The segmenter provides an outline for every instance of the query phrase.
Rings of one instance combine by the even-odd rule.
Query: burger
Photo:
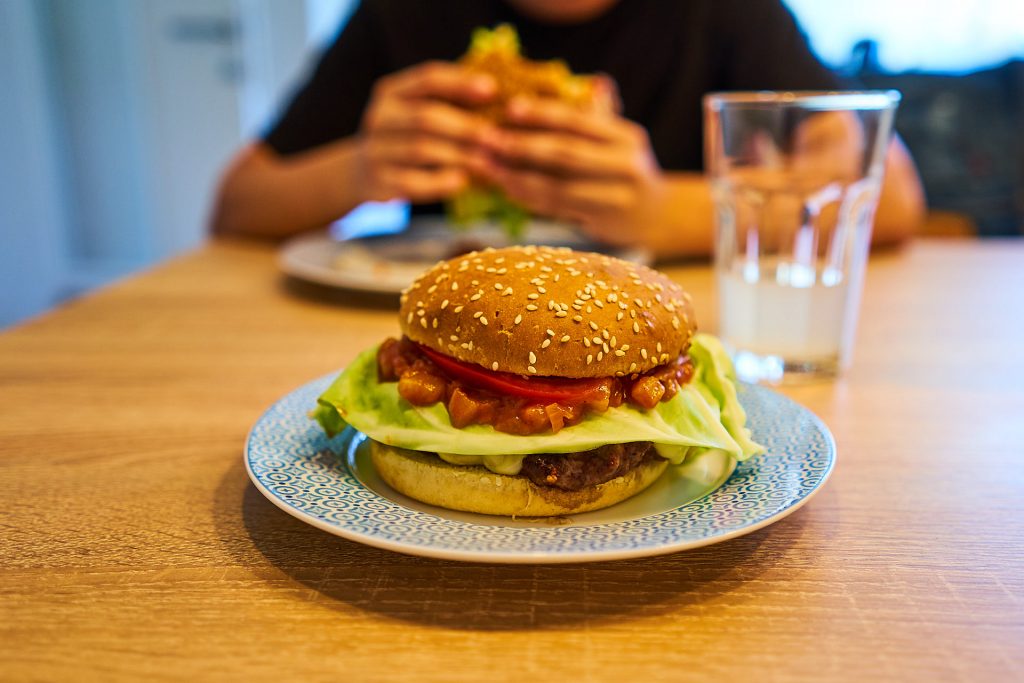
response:
[[[544,247],[524,246],[474,252],[435,265],[401,294],[400,335],[360,354],[320,397],[313,415],[331,436],[349,425],[369,436],[373,467],[394,490],[418,501],[455,510],[506,516],[568,515],[607,507],[640,493],[670,468],[712,451],[734,463],[756,455],[761,449],[751,438],[736,391],[731,364],[717,339],[697,333],[690,298],[675,282],[652,269],[605,255]]]
[[[534,61],[522,56],[517,32],[510,24],[501,24],[492,29],[479,28],[474,31],[469,48],[459,61],[469,72],[490,75],[498,87],[495,96],[477,109],[477,114],[498,125],[507,125],[506,114],[507,106],[513,98],[523,96],[557,100],[577,110],[611,111],[614,107],[610,89],[601,87],[599,80],[592,76],[574,74],[562,60]],[[525,209],[508,199],[500,189],[476,179],[447,203],[447,214],[454,224],[466,226],[478,221],[493,221],[505,229],[511,237],[519,237],[525,229],[530,217]]]

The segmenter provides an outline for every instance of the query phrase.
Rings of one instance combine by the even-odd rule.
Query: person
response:
[[[481,177],[536,215],[573,221],[592,238],[610,245],[643,247],[660,257],[709,254],[713,243],[711,188],[702,172],[702,95],[713,90],[824,90],[840,88],[840,81],[814,57],[792,14],[777,0],[561,0],[432,0],[364,0],[275,125],[233,159],[220,185],[212,220],[214,233],[281,238],[331,223],[364,201],[401,198],[420,205],[445,200]],[[516,27],[527,58],[564,60],[574,72],[602,74],[615,85],[621,106],[617,112],[572,110],[552,99],[520,98],[508,103],[507,117],[515,126],[496,127],[475,112],[495,94],[495,84],[485,76],[472,74],[454,61],[465,51],[474,28],[502,23]],[[875,243],[895,243],[911,235],[924,216],[923,193],[911,158],[901,142],[895,139],[887,153],[886,176],[876,216]]]

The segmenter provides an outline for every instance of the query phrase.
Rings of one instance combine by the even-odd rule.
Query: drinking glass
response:
[[[864,91],[860,92],[755,92],[711,93],[705,97],[705,156],[715,204],[715,268],[719,305],[720,334],[735,363],[738,376],[747,381],[782,383],[833,377],[850,363],[860,297],[875,211],[881,188],[885,157],[900,96],[896,91]]]

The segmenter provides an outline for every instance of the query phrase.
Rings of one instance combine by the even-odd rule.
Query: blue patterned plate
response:
[[[351,429],[329,440],[307,414],[334,374],[307,384],[283,398],[258,420],[248,439],[245,457],[249,477],[269,500],[288,513],[316,527],[357,542],[409,554],[453,560],[510,563],[563,563],[608,560],[663,554],[719,542],[755,531],[788,515],[806,503],[826,482],[835,462],[835,442],[825,425],[805,408],[765,388],[744,384],[740,393],[755,439],[766,446],[767,453],[739,465],[720,487],[724,472],[669,471],[642,494],[608,509],[564,518],[541,520],[503,518],[449,511],[410,500],[383,484],[370,465],[365,436]]]

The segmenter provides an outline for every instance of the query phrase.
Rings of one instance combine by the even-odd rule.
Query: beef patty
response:
[[[589,451],[561,454],[533,454],[524,458],[520,474],[527,477],[536,485],[552,487],[570,491],[577,491],[609,481],[627,473],[649,459],[660,458],[651,442],[634,442],[622,444],[610,444]]]

